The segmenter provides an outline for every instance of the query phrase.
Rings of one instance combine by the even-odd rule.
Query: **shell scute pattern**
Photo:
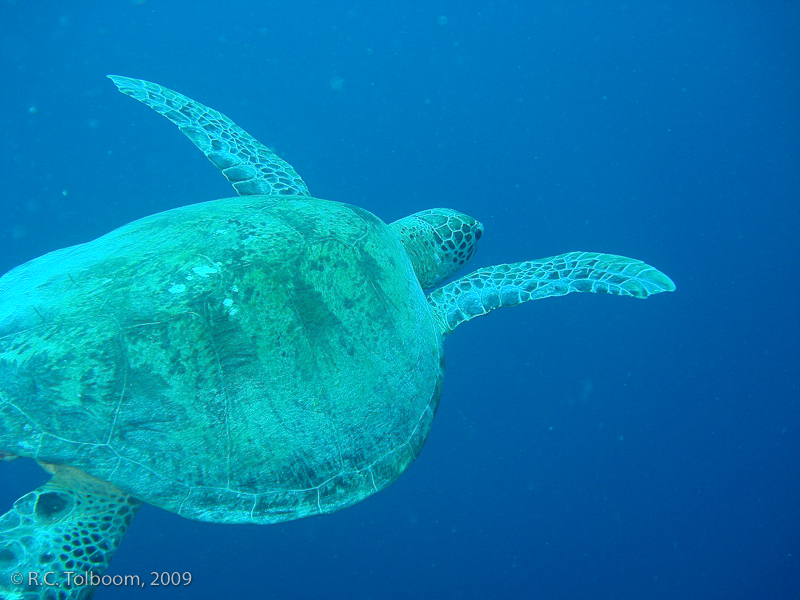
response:
[[[149,217],[67,253],[38,259],[37,313],[24,301],[15,309],[29,325],[0,340],[14,385],[3,388],[13,404],[0,403],[0,423],[13,442],[2,450],[50,461],[63,461],[151,503],[190,517],[231,522],[268,522],[330,511],[358,501],[394,480],[419,451],[429,429],[441,389],[441,339],[407,257],[388,226],[348,206],[299,196],[286,200],[255,195],[190,206]],[[19,410],[33,416],[33,431]],[[186,461],[186,456],[205,457],[209,460]],[[398,395],[407,399],[403,407],[396,404]],[[37,392],[29,390],[34,372]]]

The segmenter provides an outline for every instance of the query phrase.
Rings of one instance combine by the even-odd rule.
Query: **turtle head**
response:
[[[475,219],[452,209],[437,208],[419,212],[394,222],[389,226],[394,229],[410,258],[420,284],[423,289],[433,288],[454,275],[471,260],[474,255],[483,232],[483,225]]]

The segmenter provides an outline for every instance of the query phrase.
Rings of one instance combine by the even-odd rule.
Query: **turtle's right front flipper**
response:
[[[504,306],[513,306],[527,301],[576,292],[592,292],[644,298],[656,293],[674,291],[676,286],[668,276],[642,261],[615,255],[585,252],[572,252],[548,258],[512,264],[504,264],[480,269],[437,290],[429,295],[428,300],[444,334],[450,334],[459,324]]]
[[[289,195],[310,196],[307,186],[291,166],[221,113],[172,90],[151,82],[119,76],[108,75],[120,91],[142,102],[169,119],[198,147],[232,184],[239,195]]]
[[[0,597],[4,600],[84,600],[92,597],[94,587],[84,579],[88,573],[101,577],[142,503],[107,484],[69,467],[58,467],[56,473],[47,483],[17,500],[11,510],[0,517]]]

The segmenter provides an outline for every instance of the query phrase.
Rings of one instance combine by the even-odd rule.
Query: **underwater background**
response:
[[[790,1],[534,2],[485,1],[289,2],[113,0],[86,2],[2,0],[0,7],[0,273],[57,248],[90,240],[134,219],[181,205],[233,195],[232,187],[172,123],[117,91],[106,73],[153,80],[221,111],[292,164],[317,197],[357,204],[388,222],[429,207],[452,207],[482,220],[486,230],[471,268],[585,250],[642,258],[671,276],[678,291],[644,300],[584,294],[537,301],[472,321],[447,339],[446,387],[431,435],[418,461],[390,488],[341,513],[272,526],[231,526],[193,522],[147,505],[139,512],[107,573],[192,572],[191,586],[99,589],[95,599],[180,598],[473,599],[531,597],[554,599],[791,599],[800,597],[800,260],[800,5]],[[0,513],[47,477],[31,460],[0,463]]]

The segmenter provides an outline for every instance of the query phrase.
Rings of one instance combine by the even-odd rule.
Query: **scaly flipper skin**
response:
[[[431,293],[428,298],[444,335],[451,333],[459,324],[504,306],[513,306],[527,301],[576,292],[606,293],[643,298],[653,294],[675,290],[675,285],[665,274],[639,260],[614,255],[584,252],[573,252],[543,259],[512,264],[506,264],[480,269]]]
[[[169,89],[147,81],[118,76],[108,75],[120,91],[140,101],[171,120],[198,147],[232,184],[239,195],[291,195],[310,196],[309,192],[304,182],[291,166],[221,113]]]
[[[17,500],[11,510],[0,517],[0,598],[7,600],[84,600],[90,599],[95,588],[81,579],[89,572],[97,576],[102,575],[142,502],[71,467],[57,467],[56,473],[47,483]]]

